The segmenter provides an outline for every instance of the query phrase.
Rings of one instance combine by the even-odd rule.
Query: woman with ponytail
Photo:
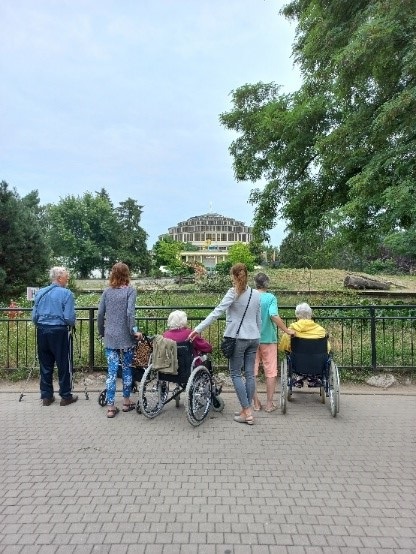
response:
[[[255,389],[254,367],[257,349],[259,344],[261,326],[260,295],[258,291],[247,286],[248,274],[245,264],[239,263],[232,266],[230,273],[233,285],[227,292],[216,308],[190,333],[189,338],[191,340],[226,312],[226,325],[224,336],[237,338],[234,352],[229,360],[230,374],[241,408],[235,415],[234,420],[237,422],[252,425],[254,421],[251,406]]]

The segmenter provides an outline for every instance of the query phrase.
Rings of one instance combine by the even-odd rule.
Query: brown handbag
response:
[[[142,335],[142,337],[136,344],[134,348],[134,352],[133,357],[132,366],[136,368],[144,368],[148,366],[149,358],[153,350],[152,343],[146,335]]]

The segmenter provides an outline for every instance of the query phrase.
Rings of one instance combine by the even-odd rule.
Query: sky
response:
[[[37,189],[42,204],[55,203],[69,195],[80,196],[106,189],[114,205],[131,197],[143,206],[141,225],[148,234],[148,248],[171,227],[191,217],[214,212],[252,225],[254,208],[248,201],[250,190],[263,184],[236,182],[228,148],[236,135],[219,125],[219,114],[232,110],[230,92],[247,83],[276,82],[285,94],[298,89],[301,81],[291,55],[296,26],[278,13],[287,1],[270,0],[0,0],[0,17],[2,32],[0,51],[0,181],[4,180],[22,196]],[[278,246],[284,235],[284,221],[270,232],[272,246]]]

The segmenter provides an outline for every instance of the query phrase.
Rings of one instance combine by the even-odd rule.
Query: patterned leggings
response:
[[[129,398],[131,393],[132,383],[132,371],[131,367],[133,356],[133,348],[122,350],[105,348],[105,354],[107,359],[108,369],[108,376],[106,382],[106,386],[107,404],[111,406],[115,404],[116,384],[117,374],[120,363],[122,368],[123,398]]]

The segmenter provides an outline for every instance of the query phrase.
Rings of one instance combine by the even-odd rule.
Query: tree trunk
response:
[[[366,277],[353,275],[347,275],[344,280],[344,287],[354,289],[361,289],[384,290],[389,290],[391,284],[380,281]]]

